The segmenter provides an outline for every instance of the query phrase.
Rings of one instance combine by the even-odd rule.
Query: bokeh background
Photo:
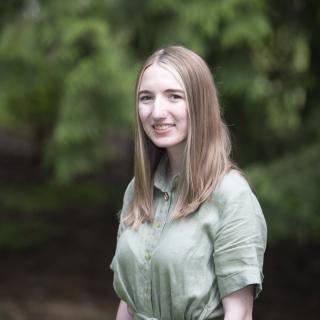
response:
[[[109,267],[114,251],[118,223],[116,213],[121,207],[123,191],[132,176],[134,83],[142,62],[155,48],[176,43],[185,45],[204,57],[214,74],[225,119],[232,133],[233,157],[249,177],[263,208],[269,229],[268,247],[265,258],[265,274],[264,291],[256,301],[254,315],[257,320],[315,319],[319,316],[320,258],[320,89],[320,2],[316,0],[101,0],[7,0],[0,2],[0,320],[91,320],[114,319],[118,301],[112,289],[112,274]]]

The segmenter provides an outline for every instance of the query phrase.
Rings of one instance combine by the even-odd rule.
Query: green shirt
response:
[[[223,310],[221,298],[250,284],[255,284],[255,297],[261,292],[263,276],[262,272],[263,260],[266,243],[266,224],[259,204],[246,181],[237,171],[233,170],[226,174],[209,199],[200,206],[196,212],[184,218],[172,221],[169,217],[175,197],[176,176],[168,186],[165,182],[165,170],[168,160],[162,160],[159,165],[155,174],[154,185],[155,210],[153,223],[144,223],[136,231],[120,222],[116,252],[111,264],[114,275],[114,288],[119,298],[126,302],[135,319],[189,320],[223,319]],[[125,215],[133,195],[134,180],[132,180],[125,193],[121,214]]]

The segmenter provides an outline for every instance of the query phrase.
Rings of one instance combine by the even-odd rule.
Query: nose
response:
[[[155,97],[154,104],[153,108],[152,115],[154,119],[158,119],[165,118],[166,116],[166,112],[164,106],[164,102],[161,97],[157,96],[159,97]]]

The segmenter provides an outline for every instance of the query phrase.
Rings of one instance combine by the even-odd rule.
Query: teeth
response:
[[[159,125],[154,125],[154,128],[157,129],[161,130],[166,129],[172,126],[171,124],[157,124]]]

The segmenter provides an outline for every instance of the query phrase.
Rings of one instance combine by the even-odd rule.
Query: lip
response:
[[[152,125],[152,126],[154,130],[157,134],[164,134],[170,131],[171,131],[172,128],[176,126],[173,124],[165,123],[163,124],[156,124]]]

